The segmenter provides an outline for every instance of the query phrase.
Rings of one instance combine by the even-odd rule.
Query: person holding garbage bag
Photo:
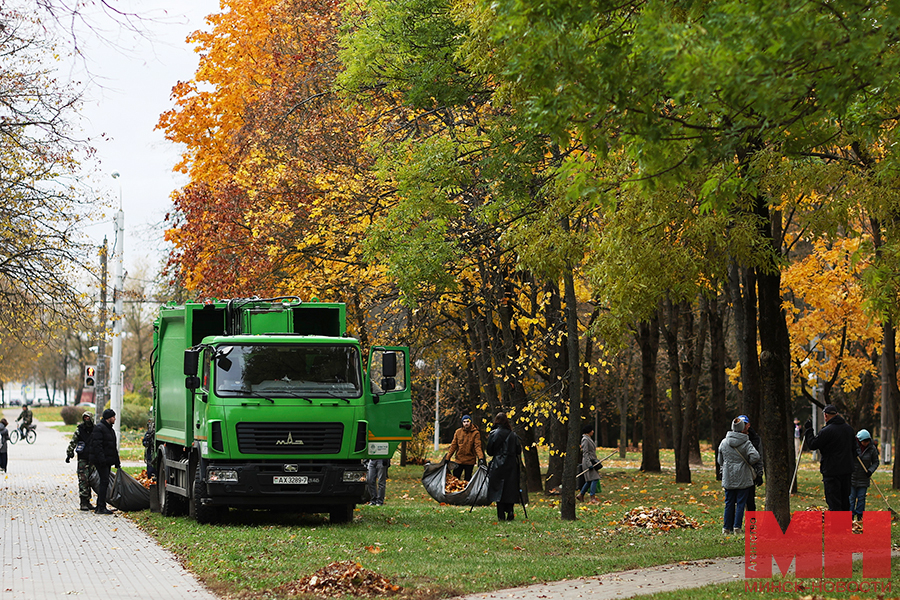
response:
[[[95,425],[90,442],[90,462],[96,467],[99,477],[99,484],[97,494],[97,501],[95,513],[101,515],[109,515],[114,513],[106,507],[107,493],[109,488],[111,467],[115,466],[118,470],[121,466],[116,440],[116,436],[113,426],[116,420],[116,412],[111,409],[105,409],[102,414],[102,419]]]
[[[511,431],[509,419],[505,413],[501,412],[496,415],[493,423],[494,427],[488,438],[485,449],[488,455],[493,457],[488,468],[488,500],[497,504],[498,521],[514,521],[514,507],[516,502],[520,500],[520,472],[519,463],[522,447],[517,435]]]
[[[452,470],[453,476],[468,482],[472,476],[473,468],[477,460],[479,464],[484,462],[484,453],[482,448],[480,431],[473,425],[470,415],[462,415],[462,427],[457,429],[444,460],[449,462],[455,453],[457,467]]]
[[[66,452],[66,460],[68,464],[77,453],[77,476],[79,488],[80,510],[85,511],[96,510],[90,503],[91,495],[90,478],[94,468],[89,459],[90,442],[95,426],[92,413],[86,410],[82,415],[82,423],[77,426]]]

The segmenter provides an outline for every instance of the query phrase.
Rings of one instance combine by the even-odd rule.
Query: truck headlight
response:
[[[342,479],[344,483],[362,483],[366,481],[366,471],[344,471]]]
[[[207,469],[207,483],[238,483],[238,472],[233,469]]]

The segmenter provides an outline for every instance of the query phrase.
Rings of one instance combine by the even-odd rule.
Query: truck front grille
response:
[[[239,451],[244,454],[336,454],[340,452],[343,434],[343,423],[238,423],[236,429]]]

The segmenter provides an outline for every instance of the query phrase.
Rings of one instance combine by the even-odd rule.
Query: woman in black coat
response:
[[[484,450],[493,458],[488,468],[488,501],[496,502],[499,521],[512,521],[514,517],[514,505],[520,498],[520,476],[519,461],[522,450],[521,444],[516,434],[512,432],[508,418],[505,413],[498,413],[494,420],[494,427],[489,436]]]

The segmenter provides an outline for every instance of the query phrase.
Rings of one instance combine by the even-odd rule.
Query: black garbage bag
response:
[[[133,511],[146,510],[150,508],[150,491],[146,488],[131,475],[121,469],[117,469],[115,477],[110,487],[108,501],[109,504],[118,509],[124,511]]]
[[[91,471],[89,477],[89,484],[94,493],[97,494],[98,492],[100,479],[99,478],[99,474],[95,468],[91,468]]]
[[[488,494],[487,467],[479,465],[470,480],[462,491],[451,493],[445,492],[447,474],[450,470],[450,463],[443,460],[438,463],[429,463],[425,465],[422,481],[425,488],[431,497],[439,502],[452,505],[473,506],[485,506],[492,503],[488,500]]]

